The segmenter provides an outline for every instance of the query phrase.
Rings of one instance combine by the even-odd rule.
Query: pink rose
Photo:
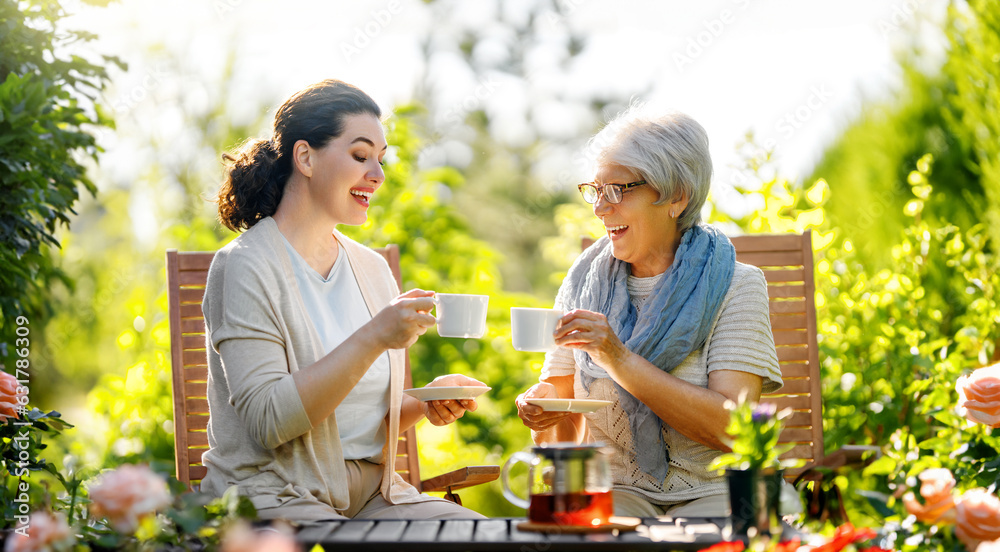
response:
[[[143,517],[150,515],[170,504],[172,497],[164,480],[145,466],[137,465],[123,465],[113,471],[104,473],[99,477],[97,482],[90,487],[89,492],[92,503],[90,512],[96,517],[106,517],[115,530],[127,534],[133,533]]]
[[[265,528],[254,531],[246,522],[240,522],[227,531],[221,543],[221,552],[298,552],[301,550],[290,533],[291,529],[285,530],[281,528]]]
[[[5,423],[8,418],[18,418],[16,409],[20,404],[18,399],[26,394],[26,389],[18,383],[16,377],[6,372],[0,371],[0,423]]]
[[[956,525],[955,534],[966,546],[968,550],[974,551],[981,542],[1000,539],[1000,498],[987,492],[986,489],[979,488],[965,492],[956,502]]]
[[[972,421],[996,428],[1000,426],[1000,363],[987,367],[977,369],[967,376],[960,377],[955,385],[959,395],[958,405],[960,414]]]
[[[931,524],[947,521],[953,521],[955,516],[955,502],[951,491],[955,486],[956,482],[950,471],[944,468],[926,470],[918,476],[921,482],[920,495],[924,500],[922,504],[916,500],[912,491],[903,496],[903,502],[908,512],[913,515],[920,521]]]
[[[10,534],[5,546],[5,552],[46,552],[51,551],[58,552],[72,550],[75,539],[62,514],[53,514],[46,511],[37,511],[31,515],[27,525],[16,528],[15,532]]]

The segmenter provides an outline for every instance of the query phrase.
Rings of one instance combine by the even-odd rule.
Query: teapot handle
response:
[[[509,470],[516,464],[522,462],[530,466],[536,459],[534,455],[523,451],[514,453],[503,466],[501,475],[503,495],[510,503],[524,509],[529,509],[529,501],[517,495],[511,490],[509,482]]]

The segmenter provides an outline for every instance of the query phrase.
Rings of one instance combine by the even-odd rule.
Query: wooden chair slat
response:
[[[783,330],[773,331],[772,333],[776,346],[789,345],[808,345],[809,338],[805,330]]]
[[[806,327],[806,317],[804,313],[799,314],[772,314],[770,318],[771,322],[772,330],[803,329]]]
[[[770,307],[772,316],[776,314],[800,314],[805,315],[806,311],[806,300],[802,299],[792,299],[790,300],[772,300],[770,303]]]
[[[773,269],[763,270],[765,279],[769,284],[773,284],[791,282],[804,282],[804,270],[800,268],[801,269]]]
[[[784,427],[779,437],[779,443],[811,443],[812,436],[812,432],[811,428],[796,428]]]
[[[193,381],[185,381],[184,386],[185,396],[190,397],[207,397],[207,382]]]
[[[204,286],[206,279],[206,273],[203,271],[179,271],[179,283],[181,287],[187,287]]]
[[[205,336],[202,334],[193,334],[181,336],[182,350],[205,350],[206,346]]]
[[[783,378],[803,378],[810,377],[812,371],[807,362],[787,362],[781,363],[779,365]]]
[[[200,465],[202,462],[202,457],[204,453],[209,449],[206,448],[189,448],[189,458],[192,465]]]
[[[803,267],[803,253],[801,250],[791,251],[775,251],[742,253],[737,249],[737,261],[747,264],[751,264],[760,267]]]
[[[732,237],[730,239],[737,251],[746,253],[780,251],[801,251],[802,247],[802,239],[800,234],[775,234],[773,235],[748,235]]]
[[[180,306],[181,314],[181,318],[184,319],[198,318],[202,317],[202,309],[201,304],[191,303],[193,304],[183,304]]]
[[[811,393],[811,383],[809,379],[786,379],[782,388],[776,394],[767,396],[801,395]]]
[[[207,366],[207,354],[206,350],[184,350],[182,354],[182,362],[185,367],[192,366]]]
[[[768,286],[768,290],[769,298],[801,298],[805,297],[805,286],[796,284],[789,284],[787,285],[776,285]]]
[[[209,411],[208,406],[208,399],[188,398],[185,399],[187,413],[188,412],[199,412],[206,413]]]
[[[196,381],[207,382],[207,378],[208,370],[207,366],[192,366],[190,367],[184,367],[182,375],[183,381]]]
[[[208,413],[206,412],[203,414],[195,414],[189,413],[187,417],[187,426],[190,431],[202,430],[206,430],[208,425],[209,419]]]
[[[189,465],[187,471],[189,475],[191,482],[197,482],[203,480],[207,473],[207,468],[203,466],[199,465]]]
[[[806,427],[811,429],[811,411],[793,411],[789,416],[783,419],[786,428],[793,427]]]
[[[201,305],[204,295],[204,288],[181,288],[179,292],[180,294],[180,304],[196,304]]]
[[[190,447],[208,447],[208,439],[206,431],[188,431],[185,449],[186,450]]]
[[[788,395],[784,396],[768,396],[765,402],[774,403],[779,411],[788,408],[795,410],[811,410],[813,398],[809,395]]]
[[[184,271],[202,271],[207,273],[214,255],[213,253],[197,252],[180,252],[178,262],[179,270]],[[205,282],[203,277],[202,282]]]
[[[180,328],[180,334],[197,334],[203,336],[205,335],[205,325],[203,319],[187,319],[181,320],[179,317],[179,309],[178,312],[178,319],[177,324]],[[171,329],[171,333],[173,334],[173,329]]]
[[[786,361],[800,361],[809,360],[809,350],[807,347],[793,346],[777,346],[776,349],[779,362]]]

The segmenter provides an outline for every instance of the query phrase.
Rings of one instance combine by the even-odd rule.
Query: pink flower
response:
[[[5,546],[5,552],[29,552],[68,551],[72,549],[75,541],[74,537],[62,514],[53,514],[46,511],[37,511],[31,515],[27,524],[16,528],[9,536]]]
[[[987,492],[986,489],[979,488],[965,492],[956,502],[956,525],[955,534],[966,546],[968,550],[974,551],[981,542],[1000,539],[1000,498]]]
[[[291,534],[289,528],[286,532],[283,528],[266,528],[254,531],[246,522],[240,522],[227,531],[221,543],[221,552],[299,552],[299,548]]]
[[[921,482],[920,495],[924,500],[922,504],[916,500],[912,491],[903,496],[903,502],[908,512],[913,515],[920,521],[931,524],[953,521],[955,516],[955,501],[951,491],[955,486],[956,482],[950,471],[944,468],[926,470],[918,476]]]
[[[26,395],[26,388],[19,385],[16,377],[6,372],[0,371],[0,423],[4,423],[9,418],[18,418],[16,410],[19,405],[24,406],[19,403],[19,398]]]
[[[123,533],[130,534],[134,532],[142,518],[152,514],[170,504],[172,497],[164,480],[145,466],[135,465],[123,465],[113,471],[102,474],[96,483],[90,487],[89,492],[92,503],[91,512],[95,517],[106,517],[114,529]]]
[[[959,395],[958,408],[959,412],[971,421],[983,424],[995,428],[1000,426],[1000,363],[987,367],[977,369],[967,376],[960,377],[955,384]]]

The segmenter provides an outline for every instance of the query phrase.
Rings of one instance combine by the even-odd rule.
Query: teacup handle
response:
[[[510,503],[524,509],[529,509],[529,501],[517,495],[511,490],[509,482],[509,471],[517,463],[524,463],[530,465],[535,461],[535,455],[523,451],[514,453],[503,466],[501,475],[503,495]]]

